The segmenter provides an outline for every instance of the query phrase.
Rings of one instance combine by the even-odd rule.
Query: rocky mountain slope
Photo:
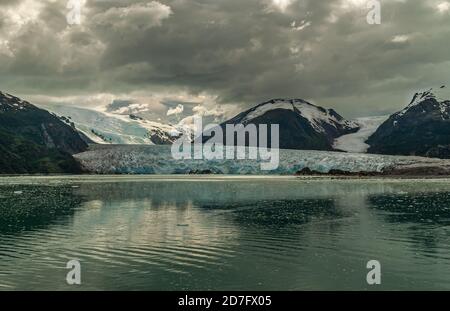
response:
[[[161,145],[170,144],[181,135],[181,130],[173,126],[147,120],[139,116],[132,114],[127,115],[110,112],[71,106],[55,105],[46,105],[42,107],[54,113],[67,123],[72,125],[79,131],[95,143],[104,144],[150,144]]]
[[[399,155],[414,155],[430,157],[450,158],[450,100],[441,99],[437,92],[431,89],[424,92],[416,93],[408,106],[402,110],[394,114],[378,128],[376,132],[370,136],[367,142],[370,146],[368,153]]]
[[[77,162],[73,159],[72,154],[78,153],[86,150],[87,146],[75,129],[61,121],[59,118],[44,110],[40,109],[35,106],[12,95],[0,92],[0,173],[6,174],[25,173],[75,173],[81,171]]]
[[[225,129],[227,124],[253,124],[257,125],[264,124],[279,124],[280,134],[280,148],[285,149],[320,150],[334,150],[333,145],[335,139],[340,136],[356,132],[359,128],[358,124],[345,119],[332,109],[325,109],[307,102],[301,99],[275,99],[256,106],[221,124],[224,131],[224,143],[226,140],[226,133]]]

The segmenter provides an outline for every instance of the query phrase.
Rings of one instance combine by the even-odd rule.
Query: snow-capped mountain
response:
[[[422,114],[423,113],[431,109],[432,110],[438,109],[441,112],[442,118],[448,119],[449,115],[450,101],[448,100],[444,100],[437,95],[437,92],[433,92],[433,89],[431,89],[426,91],[417,93],[413,96],[411,103],[401,111],[393,115],[397,117],[397,118],[402,117],[406,114],[415,110],[422,110]],[[441,89],[446,87],[442,86]]]
[[[173,126],[147,120],[132,114],[128,115],[116,114],[105,111],[61,105],[44,105],[45,108],[59,116],[65,122],[72,125],[91,140],[96,143],[103,144],[170,144],[183,133],[183,129]]]
[[[30,109],[34,106],[30,104],[30,103],[7,93],[4,93],[0,91],[0,111],[2,112],[19,111],[23,111],[29,109]]]
[[[368,151],[372,153],[402,155],[419,155],[423,156],[449,158],[450,156],[450,100],[443,99],[443,91],[446,86],[442,86],[439,90],[435,91],[432,89],[422,92],[416,93],[409,105],[402,110],[390,116],[388,120],[382,124],[367,142],[370,146]]]
[[[246,125],[251,124],[279,124],[280,130],[280,148],[287,149],[333,150],[333,145],[334,141],[337,137],[355,132],[360,128],[356,123],[345,119],[332,109],[326,109],[312,104],[301,99],[274,99],[258,105],[221,124],[221,128],[225,129],[227,124],[242,124]],[[224,137],[227,133],[224,129]]]
[[[40,109],[30,103],[12,95],[0,92],[0,173],[41,173],[80,172],[80,167],[72,157],[71,154],[79,153],[86,150],[88,146],[81,138],[75,129],[60,120],[46,110]]]
[[[357,126],[354,122],[346,120],[338,114],[332,109],[328,109],[328,110],[310,103],[301,99],[275,99],[261,104],[243,113],[246,115],[240,122],[244,124],[252,123],[253,120],[264,115],[269,112],[279,109],[291,111],[296,113],[307,119],[312,127],[319,132],[326,132],[329,125],[333,126],[334,128],[351,130],[357,127]]]

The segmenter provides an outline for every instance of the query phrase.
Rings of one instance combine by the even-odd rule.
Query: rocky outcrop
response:
[[[368,153],[396,155],[412,155],[443,158],[450,158],[450,101],[441,99],[431,90],[424,92],[415,94],[410,104],[403,110],[394,114],[378,128],[376,132],[370,137],[367,142],[370,146]]]
[[[78,164],[71,155],[77,153],[85,151],[88,146],[78,133],[70,126],[66,124],[54,115],[14,96],[0,92],[0,173],[47,173],[80,172],[81,170]]]

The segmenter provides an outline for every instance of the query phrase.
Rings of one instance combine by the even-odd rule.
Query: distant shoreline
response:
[[[277,169],[269,171],[262,171],[258,160],[247,159],[243,160],[177,160],[172,158],[170,146],[124,145],[91,145],[86,152],[75,154],[74,158],[79,162],[83,170],[88,173],[107,175],[135,174],[140,175],[148,174],[153,175],[258,175],[284,176],[313,175],[334,177],[339,176],[349,177],[412,176],[450,176],[450,159],[427,158],[412,156],[399,156],[319,151],[307,150],[294,150],[280,149],[279,164]]]
[[[258,160],[174,160],[170,153],[170,146],[126,145],[90,145],[88,150],[73,156],[83,170],[78,173],[60,173],[4,174],[0,173],[0,177],[69,176],[122,176],[126,175],[133,176],[157,175],[164,176],[198,176],[202,175],[215,176],[240,176],[297,177],[345,179],[365,179],[386,178],[401,179],[418,178],[422,179],[439,178],[450,178],[450,159],[427,158],[414,156],[401,156],[381,155],[362,153],[352,153],[305,150],[292,150],[280,149],[280,162],[278,170],[268,171],[261,171]]]
[[[86,173],[84,174],[0,174],[0,179],[17,178],[59,178],[63,179],[82,178],[89,178],[134,179],[160,179],[168,178],[173,179],[206,179],[223,179],[227,178],[234,179],[288,179],[311,180],[397,180],[422,180],[420,179],[429,180],[450,179],[450,175],[391,175],[387,174],[359,175],[355,174],[351,175],[339,175],[323,173],[324,174],[300,175],[282,175],[257,175],[213,174],[100,174]]]

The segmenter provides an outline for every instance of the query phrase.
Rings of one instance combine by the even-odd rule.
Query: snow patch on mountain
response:
[[[422,92],[416,93],[413,98],[409,105],[397,114],[397,116],[401,117],[402,116],[411,109],[411,108],[416,106],[423,102],[423,101],[431,99],[436,99],[435,95],[432,93],[432,89],[429,89],[429,90]]]
[[[438,90],[433,90],[433,88],[422,92],[415,93],[413,98],[409,105],[395,115],[397,119],[404,116],[407,112],[411,110],[411,109],[420,105],[427,100],[431,100],[437,102],[443,118],[448,118],[450,111],[450,101],[444,98],[448,98],[448,95],[445,94],[445,86],[441,86]],[[423,111],[425,114],[426,112],[424,109]]]
[[[324,109],[309,103],[301,99],[275,99],[257,106],[252,110],[248,114],[242,121],[245,124],[258,117],[262,116],[268,112],[278,109],[284,109],[299,113],[303,118],[307,119],[314,129],[319,132],[326,132],[323,126],[325,124],[329,124],[335,127],[339,125],[349,129],[357,128],[359,126],[355,122],[349,121],[338,117],[337,113],[330,109]]]
[[[374,133],[381,124],[387,120],[389,116],[379,116],[375,117],[370,117],[358,118],[353,121],[359,125],[360,129],[358,132],[342,136],[336,139],[333,145],[333,148],[344,151],[348,152],[359,153],[366,153],[370,146],[366,142],[369,137]]]
[[[27,109],[33,106],[30,103],[12,95],[8,94],[9,93],[0,92],[0,111],[18,111]]]
[[[170,125],[167,125],[156,122],[146,120],[132,115],[121,115],[89,109],[70,106],[56,105],[48,105],[43,107],[48,110],[65,119],[66,123],[73,123],[76,129],[83,133],[94,142],[102,144],[163,144],[171,142],[181,135],[182,130]]]

